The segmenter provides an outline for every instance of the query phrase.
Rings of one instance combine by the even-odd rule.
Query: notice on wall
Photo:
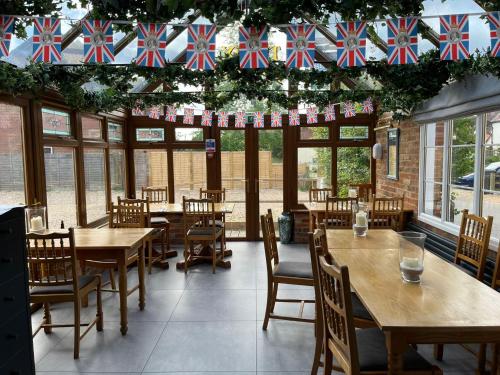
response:
[[[207,153],[215,153],[216,150],[216,146],[215,139],[206,139],[205,142],[205,149]]]

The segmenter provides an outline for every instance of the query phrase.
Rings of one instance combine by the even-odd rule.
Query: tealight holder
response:
[[[353,231],[355,236],[362,237],[366,237],[368,230],[368,204],[361,202],[352,203],[353,227]]]
[[[399,264],[401,276],[404,281],[410,283],[419,283],[422,274],[424,270],[424,246],[426,235],[422,233],[409,231],[398,232],[399,242]]]
[[[34,206],[32,207],[27,207],[25,210],[26,228],[27,232],[33,232],[38,233],[43,232],[47,229],[46,216],[46,206]]]

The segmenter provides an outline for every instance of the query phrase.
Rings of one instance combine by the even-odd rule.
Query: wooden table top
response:
[[[150,204],[150,213],[168,213],[183,214],[183,210],[182,203],[154,203]],[[214,203],[215,213],[232,213],[234,209],[235,203]]]
[[[315,213],[316,212],[326,212],[326,202],[304,202],[306,203],[302,203],[307,210]],[[371,206],[371,202],[368,202],[368,208],[366,209],[371,210],[372,204]],[[414,210],[408,209],[403,209],[404,212],[411,212]]]
[[[399,239],[397,233],[391,229],[369,229],[366,237],[355,237],[352,229],[327,229],[326,232],[328,247],[338,249],[375,249],[392,248],[399,249]]]
[[[473,278],[452,264],[426,250],[424,258],[424,270],[420,284],[409,284],[402,281],[399,269],[399,253],[398,246],[394,246],[394,239],[398,237],[395,232],[384,230],[372,230],[365,239],[358,239],[346,233],[336,235],[328,233],[328,245],[330,253],[338,263],[349,267],[351,285],[365,306],[370,312],[381,329],[386,330],[420,328],[427,328],[435,331],[444,330],[448,331],[452,330],[463,331],[469,329],[476,331],[500,332],[500,293]],[[359,244],[366,240],[366,247],[371,242],[380,246],[378,247],[365,248],[347,245],[348,236],[353,243]],[[326,232],[348,232],[337,230],[329,230]]]

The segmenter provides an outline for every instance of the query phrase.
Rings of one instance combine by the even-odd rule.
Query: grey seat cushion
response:
[[[301,278],[311,279],[313,278],[311,264],[306,262],[283,261],[278,263],[275,267],[273,274],[276,276],[281,276]]]
[[[353,292],[352,291],[351,295],[353,314],[354,317],[363,319],[368,320],[373,320],[372,316],[370,314],[363,304],[362,303],[357,295]]]
[[[384,333],[377,328],[370,328],[368,329],[356,330],[357,343],[359,355],[360,371],[386,371],[388,368],[386,343]],[[403,367],[404,371],[420,371],[432,369],[432,364],[425,359],[415,350],[410,347],[403,356]]]
[[[152,217],[151,218],[151,224],[154,225],[164,225],[169,223],[169,222],[165,217],[157,216],[159,217],[154,216]]]
[[[225,227],[224,226],[224,222],[221,220],[217,220],[216,218],[215,222],[215,226],[221,228]],[[201,225],[201,222],[197,222],[196,224],[195,222],[195,226],[197,226]],[[209,224],[208,225],[212,226],[212,220],[209,220]]]
[[[198,227],[192,227],[192,228],[188,230],[187,234],[188,236],[207,235],[212,235],[221,233],[221,229],[220,228],[216,228],[215,233],[213,229],[214,228]]]
[[[73,293],[73,285],[51,286],[47,286],[35,287],[30,290],[30,295],[56,294],[68,294]],[[83,288],[93,282],[96,277],[95,275],[84,275],[78,277],[79,285],[80,289]]]

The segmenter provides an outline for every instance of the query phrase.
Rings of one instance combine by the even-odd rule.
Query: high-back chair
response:
[[[221,189],[206,189],[200,188],[200,193],[199,198],[201,199],[205,198],[208,199],[212,199],[216,203],[224,203],[226,198],[226,190],[225,188]]]
[[[74,359],[79,358],[80,341],[89,331],[95,325],[98,331],[103,331],[103,317],[101,297],[101,275],[92,275],[78,276],[77,271],[73,227],[66,233],[54,233],[40,234],[30,233],[26,234],[27,261],[29,274],[30,302],[44,305],[44,316],[41,324],[34,332],[33,337],[43,328],[46,333],[52,333],[52,328],[74,326]],[[61,302],[72,302],[74,310],[74,321],[73,325],[63,324],[53,324],[50,311],[50,303],[59,303]],[[97,303],[97,309],[96,318],[91,322],[82,324],[80,319],[81,299],[86,298],[91,291],[96,291]],[[80,326],[88,327],[81,335]]]
[[[309,191],[309,202],[326,202],[326,201],[328,197],[333,195],[333,191],[332,188],[310,188]]]
[[[326,208],[324,224],[329,229],[345,229],[352,228],[352,204],[357,202],[357,198],[350,198],[328,197],[326,201]]]
[[[324,332],[324,375],[331,375],[333,368],[333,357],[341,368],[334,368],[351,375],[368,374],[383,374],[388,372],[387,352],[384,333],[377,328],[371,328],[359,330],[355,329],[351,296],[351,289],[348,268],[344,266],[340,267],[333,262],[330,255],[319,255],[318,262]],[[405,371],[413,375],[422,374],[442,374],[441,370],[428,362],[409,346],[403,358],[403,366]]]
[[[161,249],[162,253],[160,261],[165,261],[166,255],[164,249],[164,244],[166,243],[167,252],[171,253],[170,252],[170,223],[165,216],[150,216],[150,226],[153,228],[158,228],[162,229],[163,236],[161,242]],[[159,203],[168,202],[168,187],[167,186],[163,187],[142,187],[142,199],[147,200],[151,203]],[[176,254],[175,252],[172,253]]]
[[[393,229],[397,231],[402,230],[403,221],[404,197],[377,197],[373,196],[371,201],[370,220],[370,229]]]
[[[262,329],[266,330],[268,325],[269,319],[277,319],[306,322],[314,323],[315,319],[302,318],[304,303],[315,303],[315,300],[281,299],[277,298],[278,288],[280,283],[285,284],[313,286],[313,278],[311,266],[308,262],[280,261],[278,250],[273,218],[271,208],[266,215],[261,215],[261,222],[266,262],[268,284],[266,310]],[[274,314],[275,302],[298,303],[301,305],[298,317],[279,315]]]
[[[147,199],[149,198],[150,203],[160,203],[168,201],[168,187],[166,186],[164,187],[142,187],[142,199]]]
[[[352,184],[354,185],[349,185],[349,188],[357,189],[358,193],[358,200],[362,202],[369,202],[372,197],[373,191],[373,189],[372,184]]]

